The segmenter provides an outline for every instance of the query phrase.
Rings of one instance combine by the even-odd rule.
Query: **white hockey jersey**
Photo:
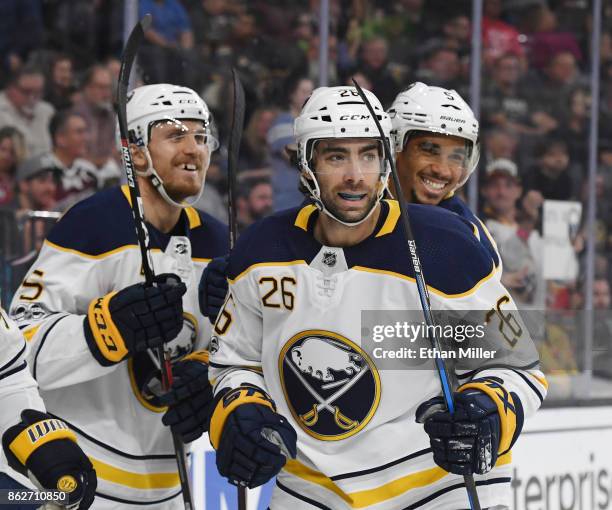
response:
[[[0,306],[0,410],[0,437],[10,427],[21,421],[20,414],[23,409],[32,409],[46,411],[38,392],[36,383],[27,368],[26,355],[26,342],[16,324],[9,318],[7,313]]]
[[[215,381],[215,392],[247,383],[263,388],[274,399],[279,413],[286,417],[298,433],[298,455],[278,474],[270,510],[333,509],[397,510],[410,508],[463,509],[470,508],[462,478],[445,472],[435,464],[423,425],[414,421],[417,405],[442,393],[432,359],[421,367],[396,366],[376,357],[365,346],[363,310],[420,310],[419,297],[396,201],[384,201],[375,233],[357,245],[345,248],[321,246],[311,233],[318,213],[312,205],[279,213],[252,226],[243,234],[231,256],[229,270],[230,292],[216,323],[211,345],[210,377]],[[479,242],[469,221],[438,207],[409,205],[413,229],[434,310],[494,311],[501,297],[506,318],[516,310],[498,276],[498,269],[488,250]],[[523,419],[536,411],[546,394],[546,385],[532,341],[524,329],[520,338],[511,339],[515,346],[497,345],[508,354],[505,363],[478,361],[476,367],[456,373],[461,383],[473,382],[488,391],[492,386],[507,398],[508,408],[500,412],[516,426],[502,433],[503,450],[494,469],[484,476],[475,476],[482,508],[510,504],[511,446],[521,430]]]
[[[131,508],[130,504],[181,508],[180,487],[170,430],[160,422],[165,408],[158,405],[159,372],[154,357],[144,353],[109,367],[101,366],[93,357],[85,340],[83,323],[90,300],[144,280],[127,190],[126,186],[101,192],[77,204],[64,215],[48,236],[38,257],[14,297],[10,314],[22,328],[31,345],[29,363],[49,412],[65,420],[77,434],[80,445],[92,461],[99,479],[94,508]],[[188,287],[183,302],[185,320],[183,330],[170,344],[173,360],[208,346],[211,330],[209,322],[199,313],[197,289],[201,274],[210,259],[228,253],[227,228],[210,216],[189,207],[181,213],[180,221],[171,233],[165,235],[148,225],[154,270],[157,274],[171,272],[179,275]]]

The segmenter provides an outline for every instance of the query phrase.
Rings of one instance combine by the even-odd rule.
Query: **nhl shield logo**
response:
[[[286,400],[295,420],[311,436],[321,440],[340,440],[352,436],[364,428],[373,416],[379,404],[381,391],[380,377],[375,366],[366,353],[357,345],[339,334],[321,330],[308,330],[295,335],[284,346],[279,357],[279,372]]]
[[[329,267],[334,267],[336,264],[337,260],[337,256],[336,252],[324,252],[322,259],[323,264],[324,264]]]

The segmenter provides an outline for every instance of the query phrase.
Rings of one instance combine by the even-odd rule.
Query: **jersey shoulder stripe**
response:
[[[439,207],[409,204],[408,211],[419,254],[428,285],[443,295],[461,295],[469,292],[494,271],[495,265],[491,255],[474,234],[473,225],[466,219]],[[294,263],[309,264],[323,247],[314,237],[312,229],[319,211],[312,205],[305,205],[269,217],[253,225],[243,233],[230,259],[228,275],[231,281],[244,274],[252,267],[264,264],[274,266]],[[399,207],[395,200],[384,200],[378,223],[372,235],[360,243],[343,249],[348,268],[394,274],[414,279],[414,271],[410,260],[411,256],[400,220]]]
[[[110,255],[127,248],[137,247],[137,239],[130,205],[131,199],[126,185],[99,192],[78,203],[67,211],[49,233],[47,240],[52,247],[87,257],[99,258]],[[208,259],[225,254],[228,250],[227,229],[218,221],[209,215],[191,208],[185,208],[181,217],[183,231],[172,235],[189,235],[192,246],[192,257],[198,259]],[[163,234],[149,225],[150,245],[152,250],[159,249],[164,250],[171,234]]]

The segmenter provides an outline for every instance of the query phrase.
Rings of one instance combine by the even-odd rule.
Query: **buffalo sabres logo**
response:
[[[322,260],[323,264],[324,264],[329,267],[334,267],[336,264],[337,260],[337,256],[336,252],[324,252]]]
[[[354,435],[366,426],[374,414],[380,400],[380,378],[375,366],[364,351],[351,341],[333,332],[318,330],[309,330],[297,334],[286,343],[279,356],[279,369],[286,400],[295,419],[309,435],[322,440],[340,440]]]

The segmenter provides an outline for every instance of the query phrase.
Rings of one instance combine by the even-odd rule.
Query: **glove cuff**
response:
[[[185,356],[181,359],[181,361],[188,360],[192,360],[201,362],[207,365],[209,364],[209,351],[205,350],[201,350],[199,351],[195,351]]]
[[[210,420],[209,436],[211,444],[216,451],[219,446],[224,426],[230,413],[235,410],[238,406],[246,404],[257,404],[266,406],[276,413],[276,408],[271,398],[262,390],[254,386],[241,386],[234,389],[225,389],[217,396],[218,400]]]
[[[112,292],[102,297],[92,300],[89,305],[87,315],[84,322],[85,335],[88,346],[96,360],[103,366],[110,366],[121,361],[128,356],[129,352],[119,331],[112,318],[109,308],[109,302],[117,292]]]
[[[523,424],[523,413],[522,404],[518,396],[513,392],[509,392],[499,383],[491,379],[481,379],[473,381],[461,386],[458,391],[462,392],[469,389],[475,389],[487,395],[493,401],[496,406],[500,421],[500,438],[498,454],[501,455],[509,451],[520,434]]]
[[[52,441],[63,439],[68,439],[76,443],[77,439],[75,433],[70,429],[66,423],[61,420],[54,418],[49,418],[35,423],[29,426],[17,434],[15,438],[8,444],[8,448],[22,466],[25,466],[32,453],[43,445]]]

